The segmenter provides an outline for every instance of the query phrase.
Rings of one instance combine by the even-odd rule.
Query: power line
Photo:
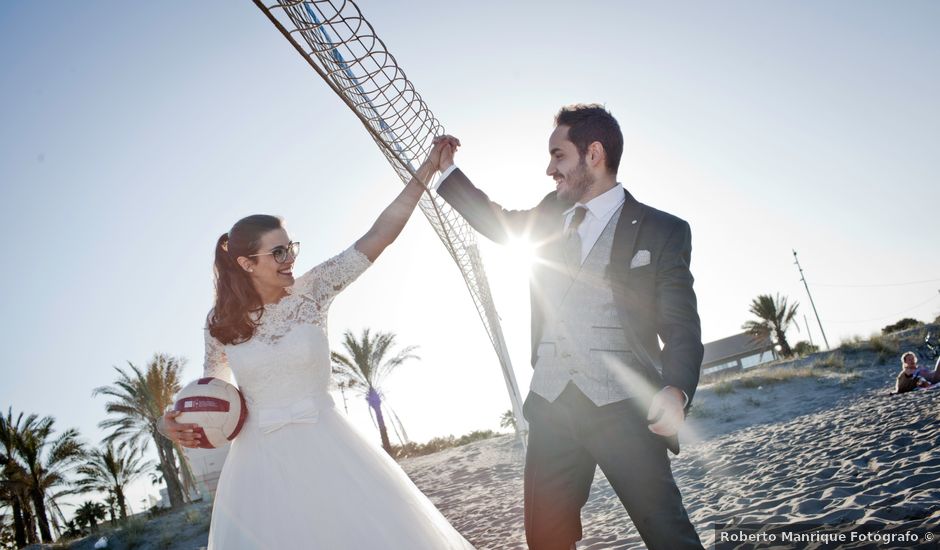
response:
[[[846,321],[835,321],[827,320],[827,323],[846,324],[876,321],[880,321],[891,318],[894,318],[898,316],[911,311],[929,303],[937,298],[937,296],[933,296],[925,301],[897,313],[876,318],[862,320]]]
[[[929,280],[916,281],[901,283],[869,284],[826,284],[814,283],[815,286],[820,287],[856,288],[865,288],[888,287],[907,286],[931,283],[940,282],[940,279],[931,279]]]

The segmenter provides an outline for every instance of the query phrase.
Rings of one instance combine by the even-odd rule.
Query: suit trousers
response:
[[[654,550],[703,549],[702,545],[681,501],[681,496],[672,474],[664,439],[649,431],[645,410],[631,399],[598,407],[571,382],[553,403],[530,391],[524,405],[524,414],[529,423],[529,431],[524,480],[526,539],[531,550],[568,550],[582,537],[581,510],[588,499],[596,467],[600,467],[628,513],[647,547]]]

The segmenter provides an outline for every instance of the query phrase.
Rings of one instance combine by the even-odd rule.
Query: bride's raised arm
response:
[[[447,147],[457,147],[453,141],[444,140],[436,142],[428,157],[416,171],[416,175],[396,198],[378,217],[368,232],[355,243],[355,248],[361,252],[372,262],[396,239],[413,212],[424,191],[429,180],[438,169],[442,150]]]

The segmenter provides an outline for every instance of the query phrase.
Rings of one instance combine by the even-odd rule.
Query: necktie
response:
[[[578,230],[585,217],[587,210],[584,206],[578,206],[575,210],[565,234],[565,256],[566,262],[572,272],[577,272],[581,264],[582,244],[582,240]]]

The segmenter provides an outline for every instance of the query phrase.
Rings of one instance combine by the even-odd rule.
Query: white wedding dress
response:
[[[235,345],[223,345],[206,332],[206,375],[230,381],[232,371],[248,405],[248,416],[241,433],[233,441],[220,476],[210,526],[208,550],[308,549],[341,550],[399,549],[404,550],[473,549],[385,452],[359,435],[336,408],[328,391],[332,367],[327,335],[327,313],[333,297],[371,265],[367,257],[352,247],[299,277],[280,302],[265,307],[261,321],[250,341]]]

